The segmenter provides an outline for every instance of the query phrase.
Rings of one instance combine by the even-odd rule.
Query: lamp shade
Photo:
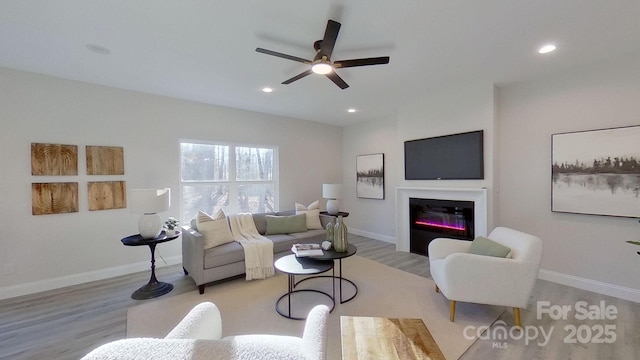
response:
[[[337,199],[341,198],[342,190],[342,184],[323,184],[323,198],[329,199],[326,204],[327,212],[331,215],[337,215],[339,211],[339,203]]]
[[[323,198],[330,199],[336,199],[341,198],[342,190],[342,185],[340,184],[323,184]]]
[[[163,189],[133,189],[129,190],[129,197],[128,201],[130,210],[132,213],[147,214],[151,214],[169,210],[170,206],[170,188],[165,188]]]
[[[138,224],[139,232],[142,238],[149,239],[158,237],[162,233],[163,223],[161,217],[156,213],[169,210],[170,204],[170,188],[162,189],[135,189],[129,190],[129,206],[131,213],[139,213],[143,214],[139,220]]]

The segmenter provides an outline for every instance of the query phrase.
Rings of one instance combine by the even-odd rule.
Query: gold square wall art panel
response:
[[[78,182],[69,182],[67,183],[32,183],[32,215],[56,214],[78,212]]]
[[[39,176],[63,176],[78,175],[78,147],[73,145],[38,143],[31,143],[31,161],[32,175]]]
[[[126,208],[126,186],[125,181],[105,181],[103,182],[88,182],[88,192],[89,210],[92,211],[114,209]]]
[[[86,155],[87,175],[124,175],[124,152],[123,147],[97,146],[86,146]]]

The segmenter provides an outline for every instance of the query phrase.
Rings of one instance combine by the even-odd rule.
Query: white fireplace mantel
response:
[[[410,219],[409,198],[448,200],[470,201],[474,201],[474,232],[475,236],[486,236],[488,223],[487,194],[486,188],[428,188],[406,187],[396,187],[396,251],[410,252]]]

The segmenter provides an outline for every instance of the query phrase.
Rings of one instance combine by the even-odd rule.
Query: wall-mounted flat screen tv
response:
[[[476,131],[408,141],[404,142],[405,180],[451,180],[474,179],[484,179],[483,134],[483,130]]]

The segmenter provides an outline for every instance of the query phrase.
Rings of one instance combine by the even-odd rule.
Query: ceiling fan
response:
[[[256,48],[257,52],[287,59],[310,65],[309,69],[289,79],[282,82],[282,84],[289,84],[313,73],[325,75],[339,87],[344,90],[350,86],[340,77],[336,74],[335,70],[341,68],[385,64],[389,64],[389,56],[381,57],[354,59],[347,60],[331,61],[331,56],[337,39],[341,24],[333,20],[328,20],[327,25],[323,39],[315,41],[313,46],[316,51],[316,54],[312,61],[302,58],[261,48]]]

